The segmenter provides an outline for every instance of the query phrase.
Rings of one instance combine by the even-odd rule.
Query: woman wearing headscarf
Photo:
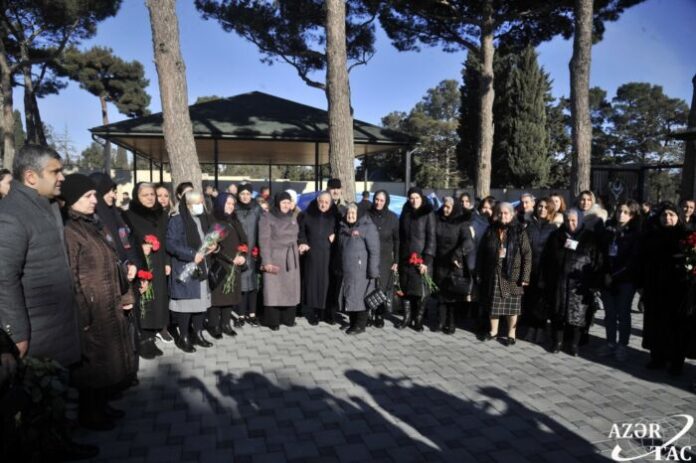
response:
[[[163,248],[166,239],[168,217],[156,199],[155,185],[142,182],[135,186],[129,208],[123,215],[125,221],[132,233],[141,265],[152,274],[152,279],[149,283],[152,288],[153,297],[148,301],[143,301],[142,296],[137,307],[136,315],[140,325],[140,340],[139,353],[143,358],[150,359],[162,354],[155,344],[156,334],[166,329],[169,324],[169,301],[167,277],[171,271],[167,255]],[[146,243],[146,237],[154,236],[163,249],[155,250],[153,245]]]
[[[553,332],[551,347],[552,353],[558,353],[563,346],[564,338],[569,340],[569,353],[574,356],[578,356],[580,340],[583,330],[589,328],[595,307],[595,294],[602,284],[602,255],[599,243],[599,236],[581,222],[582,213],[573,208],[567,211],[564,225],[553,233],[548,242],[542,258],[542,283],[549,306]]]
[[[232,193],[222,192],[214,200],[214,215],[216,222],[225,229],[225,237],[220,243],[219,250],[213,256],[217,263],[226,269],[226,278],[232,272],[237,272],[234,278],[234,284],[225,286],[225,282],[219,282],[212,292],[212,305],[208,310],[208,330],[213,338],[220,339],[223,333],[229,336],[237,336],[231,325],[231,315],[233,307],[239,305],[241,301],[241,271],[245,267],[251,251],[248,247],[248,240],[243,228],[237,217],[236,210],[237,201]],[[246,246],[246,253],[239,247]]]
[[[300,275],[299,254],[297,241],[299,229],[297,221],[293,215],[291,197],[287,192],[277,193],[273,206],[269,212],[264,212],[259,221],[259,244],[262,262],[263,280],[263,293],[265,309],[266,325],[274,331],[278,331],[280,324],[291,327],[295,325],[296,306],[300,303]]]
[[[245,322],[253,326],[258,326],[256,314],[259,287],[258,276],[258,266],[255,261],[255,257],[251,256],[241,273],[241,300],[238,306],[238,318],[235,322],[235,326],[243,326]],[[258,245],[258,223],[262,210],[257,201],[253,201],[253,188],[251,184],[241,184],[238,188],[238,201],[235,208],[235,213],[245,233],[250,254]]]
[[[423,319],[425,311],[425,299],[428,295],[422,278],[425,273],[432,273],[432,265],[435,254],[436,240],[435,234],[436,228],[433,207],[420,188],[414,187],[408,190],[408,201],[404,206],[399,222],[399,274],[401,290],[405,293],[402,299],[402,305],[404,312],[404,318],[398,329],[404,329],[410,325],[413,317],[413,326],[416,331],[423,331]],[[424,262],[416,266],[410,262],[413,255]]]
[[[686,230],[680,218],[680,212],[674,204],[664,202],[659,212],[659,225],[647,233],[641,245],[641,252],[639,281],[643,289],[644,312],[643,347],[650,350],[650,361],[646,367],[650,369],[660,369],[668,367],[671,374],[676,375],[681,373],[684,365],[686,340],[689,335],[685,299],[688,291],[688,283],[686,271],[683,267],[683,261],[680,243],[686,236]]]
[[[210,260],[207,256],[219,248],[215,243],[204,252],[199,252],[205,235],[210,227],[210,219],[205,211],[203,195],[193,190],[184,194],[179,203],[178,212],[170,218],[166,237],[166,251],[171,256],[172,268],[170,279],[170,299],[169,308],[178,329],[176,344],[183,351],[188,353],[195,352],[195,346],[206,348],[211,347],[212,343],[206,339],[203,333],[206,313],[211,304],[211,295],[208,284],[208,273]],[[186,281],[180,279],[185,266],[191,262],[196,263],[198,271]]]
[[[86,176],[79,174],[67,175],[62,185],[62,197],[65,201],[66,214],[65,239],[69,263],[72,269],[81,339],[81,361],[72,372],[72,379],[80,391],[79,418],[81,425],[90,429],[105,430],[114,428],[113,418],[124,413],[110,408],[107,401],[109,391],[114,388],[123,387],[132,380],[135,358],[128,332],[128,324],[122,312],[132,309],[134,301],[130,288],[121,286],[119,275],[119,259],[115,248],[116,238],[104,227],[95,213],[97,202],[96,184]]]
[[[299,251],[302,256],[302,303],[310,312],[307,317],[310,325],[317,325],[319,321],[324,318],[323,314],[329,305],[328,297],[329,293],[332,252],[332,245],[335,239],[336,230],[339,219],[338,211],[329,193],[325,191],[319,194],[316,199],[311,202],[304,213],[299,216]],[[339,265],[336,261],[333,265]]]
[[[391,288],[386,287],[393,278],[398,269],[399,249],[399,218],[395,213],[389,210],[390,196],[386,190],[377,190],[373,197],[373,202],[368,211],[369,217],[375,225],[379,234],[380,248],[380,260],[379,264],[380,274],[380,283],[387,294],[391,294]],[[375,312],[373,325],[377,328],[382,328],[384,324],[385,309],[383,305]]]
[[[470,273],[466,264],[466,257],[475,247],[461,204],[455,204],[454,198],[447,196],[443,198],[443,205],[436,213],[436,253],[434,259],[434,281],[440,289],[438,294],[439,310],[438,330],[446,334],[455,334],[455,308],[463,302],[466,296],[453,290],[453,277],[474,277]]]
[[[379,235],[375,226],[367,216],[359,217],[358,206],[354,203],[349,203],[346,208],[346,212],[338,227],[339,249],[341,258],[342,280],[339,296],[339,309],[349,314],[350,325],[346,331],[347,335],[356,335],[364,332],[367,322],[368,315],[364,300],[366,295],[375,289],[376,281],[379,276],[380,248]]]
[[[477,260],[477,275],[481,283],[480,287],[482,303],[490,318],[490,331],[483,339],[487,341],[497,338],[500,317],[507,317],[508,334],[503,344],[510,346],[516,344],[516,330],[517,318],[521,312],[521,306],[524,289],[530,282],[532,262],[532,253],[528,237],[515,218],[515,212],[511,203],[503,202],[496,205],[493,223],[482,239]]]
[[[545,333],[548,317],[548,312],[543,290],[539,286],[539,277],[541,273],[541,260],[547,242],[552,234],[558,229],[554,222],[555,216],[554,202],[548,198],[542,198],[536,201],[533,217],[527,223],[526,232],[529,239],[532,252],[532,264],[530,285],[525,288],[522,304],[522,324],[528,328],[524,340],[542,344]]]

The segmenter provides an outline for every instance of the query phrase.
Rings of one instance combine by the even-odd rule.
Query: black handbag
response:
[[[382,289],[379,284],[378,278],[376,281],[375,288],[369,293],[365,296],[364,301],[366,306],[369,311],[374,311],[382,305],[387,303],[388,299],[387,295]]]
[[[474,280],[472,277],[466,276],[459,274],[452,273],[448,279],[447,290],[451,293],[462,296],[469,296],[473,295],[474,291]]]

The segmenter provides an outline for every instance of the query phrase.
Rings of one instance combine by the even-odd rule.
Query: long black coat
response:
[[[243,244],[246,244],[250,251],[244,256],[247,262],[243,268],[249,265],[255,265],[251,260],[251,252],[253,248],[249,247],[248,240],[243,228],[241,224],[236,217],[222,214],[216,215],[216,222],[224,227],[227,233],[225,237],[220,243],[220,250],[211,258],[218,261],[230,271],[234,268],[232,263],[238,252],[238,247]],[[235,278],[234,286],[231,292],[227,294],[223,293],[224,283],[220,283],[211,293],[212,303],[213,306],[230,306],[239,304],[241,300],[241,294],[242,272],[237,269],[238,272]]]
[[[425,296],[422,278],[416,266],[409,264],[409,259],[412,253],[416,253],[422,257],[429,273],[432,273],[432,265],[436,248],[436,223],[433,208],[427,198],[423,198],[422,206],[415,211],[408,202],[404,207],[399,222],[399,271],[400,285],[406,296],[421,297]]]
[[[450,277],[454,274],[471,276],[466,263],[466,256],[475,250],[475,246],[468,224],[463,215],[453,212],[449,217],[444,216],[441,208],[436,214],[436,252],[433,265],[433,278],[440,291],[438,297],[441,302],[452,302],[463,299],[462,297],[449,292],[448,287]],[[459,268],[455,265],[455,260],[463,267]]]
[[[256,247],[258,247],[258,224],[262,209],[253,198],[251,202],[248,206],[239,201],[236,206],[235,213],[244,230],[250,253]],[[258,266],[256,262],[249,261],[248,264],[241,273],[241,292],[253,291],[259,289],[258,284]]]
[[[151,209],[145,208],[138,200],[135,194],[130,203],[129,210],[124,213],[124,219],[132,231],[137,251],[142,262],[147,262],[141,247],[146,235],[155,235],[159,241],[161,246],[157,252],[152,252],[149,257],[153,279],[151,283],[153,287],[154,297],[144,314],[139,315],[140,328],[151,330],[160,330],[169,324],[169,299],[167,277],[165,271],[165,266],[170,264],[165,247],[168,222],[168,216],[158,204]]]
[[[641,244],[641,253],[639,283],[643,288],[643,301],[645,307],[643,337],[642,344],[644,348],[661,352],[669,358],[683,353],[687,327],[685,323],[687,316],[684,303],[687,292],[687,284],[679,243],[687,235],[683,226],[678,225],[674,227],[660,227],[646,234]]]
[[[588,324],[592,316],[594,292],[602,286],[602,254],[597,235],[592,231],[584,227],[573,234],[569,234],[565,224],[550,237],[543,255],[541,276],[545,289],[545,296],[549,305],[550,317],[557,323],[566,323],[573,326],[584,327]],[[579,242],[576,250],[566,249],[566,242],[570,238]]]
[[[537,324],[545,322],[548,318],[548,308],[545,299],[545,293],[543,289],[539,287],[539,279],[541,272],[541,263],[544,250],[549,239],[558,228],[554,223],[532,217],[527,223],[525,231],[529,239],[532,252],[532,270],[531,274],[530,285],[525,288],[522,309],[522,314],[525,319],[530,321],[534,320]]]
[[[380,277],[382,285],[386,285],[392,272],[391,268],[393,264],[398,263],[399,249],[399,220],[398,216],[387,208],[389,203],[389,196],[383,209],[378,211],[373,207],[368,211],[368,215],[377,228],[379,236],[380,246]]]
[[[328,237],[337,233],[338,211],[334,203],[325,213],[319,210],[316,199],[310,203],[305,212],[299,216],[299,235],[298,242],[309,246],[310,250],[302,256],[302,304],[309,308],[324,309],[328,306],[328,297],[330,282],[330,271],[333,266],[340,266],[336,259],[337,253],[332,251],[333,244]]]
[[[636,219],[632,219],[625,227],[619,227],[614,219],[609,221],[603,233],[601,245],[605,257],[603,273],[612,276],[612,286],[624,283],[630,283],[635,284],[638,277],[639,270],[640,248],[640,238],[639,225]],[[617,251],[615,256],[610,256],[610,247],[615,246]]]
[[[36,191],[14,180],[8,195],[0,201],[0,325],[16,341],[29,340],[28,355],[51,357],[66,367],[80,360],[78,325],[73,296],[73,285],[63,240],[63,228],[57,208],[46,199],[39,196]]]

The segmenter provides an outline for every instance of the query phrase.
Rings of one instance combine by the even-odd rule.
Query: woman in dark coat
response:
[[[376,279],[379,278],[380,248],[379,235],[375,226],[368,217],[359,217],[358,207],[355,203],[351,203],[347,206],[346,213],[339,226],[339,243],[342,273],[343,278],[339,295],[339,308],[349,314],[350,325],[345,333],[349,335],[356,335],[364,332],[367,322],[368,315],[364,300],[365,296],[375,289]]]
[[[549,238],[558,228],[554,222],[555,216],[555,208],[553,202],[548,198],[543,198],[536,201],[533,217],[527,223],[526,232],[529,239],[532,252],[532,269],[530,283],[525,289],[522,304],[522,324],[528,327],[525,340],[542,344],[549,315],[544,297],[544,291],[539,286],[539,278],[541,271],[541,261],[544,249]]]
[[[289,327],[295,326],[296,307],[300,302],[300,270],[298,246],[297,242],[299,229],[296,219],[293,215],[291,197],[286,191],[276,195],[274,205],[269,212],[263,212],[259,222],[259,244],[262,262],[263,280],[263,289],[266,323],[273,331],[277,331],[281,323]]]
[[[211,219],[205,212],[203,196],[197,192],[192,191],[184,194],[178,206],[179,213],[170,218],[166,238],[166,250],[171,258],[172,270],[170,276],[170,300],[169,307],[178,329],[176,344],[183,351],[188,353],[195,352],[195,346],[207,348],[213,344],[205,338],[203,333],[206,313],[211,304],[211,295],[208,283],[208,271],[210,267],[210,254],[218,250],[219,244],[211,244],[205,252],[200,252],[204,236],[209,232]],[[186,281],[182,281],[182,274],[186,266],[192,262],[197,265],[198,271]]]
[[[560,352],[566,334],[570,336],[569,353],[577,357],[582,330],[589,327],[595,308],[596,292],[601,286],[602,256],[598,236],[581,222],[582,213],[575,208],[567,211],[564,225],[550,237],[542,259],[542,283],[549,306],[553,332],[551,347],[553,353]]]
[[[379,264],[380,272],[380,284],[387,294],[391,294],[391,288],[386,286],[393,282],[394,276],[398,269],[399,243],[399,219],[397,215],[389,210],[390,198],[389,193],[385,190],[378,190],[373,197],[373,202],[368,212],[370,218],[377,228],[379,234],[380,248],[380,260]],[[374,315],[374,326],[381,329],[384,325],[385,306],[383,306],[378,309]]]
[[[686,325],[687,316],[684,301],[688,289],[686,275],[681,255],[680,242],[687,234],[676,206],[670,203],[665,203],[659,213],[659,227],[648,232],[641,245],[640,282],[643,288],[644,314],[643,347],[650,350],[651,359],[647,366],[650,370],[668,367],[671,374],[677,375],[682,372],[685,356],[685,339],[689,333]]]
[[[443,200],[443,206],[436,212],[436,252],[434,260],[434,281],[440,289],[438,294],[439,310],[438,330],[446,334],[453,334],[455,330],[455,319],[454,314],[456,306],[461,304],[465,300],[465,295],[452,292],[452,277],[456,276],[472,278],[466,263],[466,257],[475,247],[466,219],[460,204],[455,204],[454,198],[446,196]]]
[[[234,194],[222,192],[214,200],[214,214],[216,222],[225,230],[225,237],[220,243],[218,251],[213,255],[213,259],[226,269],[228,277],[231,271],[236,272],[233,288],[225,288],[225,282],[219,282],[212,292],[212,305],[208,310],[208,331],[214,339],[220,339],[223,333],[229,336],[237,336],[231,325],[231,318],[232,308],[239,305],[241,301],[241,271],[246,265],[247,259],[251,251],[248,247],[248,241],[242,226],[236,215],[236,200]],[[238,248],[243,245],[247,247],[247,253]]]
[[[408,201],[404,206],[399,222],[399,274],[401,290],[405,293],[402,299],[402,305],[404,312],[404,318],[398,329],[404,329],[410,325],[413,316],[413,326],[416,331],[423,331],[423,319],[426,307],[425,299],[428,295],[424,284],[422,275],[427,272],[432,273],[432,265],[435,254],[436,243],[435,230],[436,232],[435,218],[432,205],[423,194],[421,188],[413,187],[408,192]],[[417,266],[408,262],[414,254],[422,259],[423,263]]]
[[[335,239],[336,229],[339,217],[337,208],[328,192],[322,192],[309,205],[299,220],[299,251],[302,256],[302,303],[310,312],[308,320],[311,325],[317,325],[328,305],[332,251],[332,246]]]
[[[245,322],[253,326],[259,326],[256,314],[259,286],[259,270],[256,260],[258,256],[251,255],[241,273],[241,300],[237,310],[238,318],[235,322],[235,326],[243,326]],[[235,208],[235,214],[242,226],[246,236],[249,252],[253,253],[254,248],[258,248],[258,224],[262,209],[252,197],[253,189],[251,184],[243,184],[238,186],[238,201]]]
[[[81,361],[72,372],[72,379],[80,391],[80,404],[79,413],[80,423],[87,428],[101,430],[114,428],[114,424],[109,414],[107,399],[109,390],[131,381],[135,362],[135,357],[129,337],[127,321],[122,311],[132,309],[134,300],[130,288],[122,288],[119,279],[119,260],[115,248],[116,239],[103,226],[94,212],[97,204],[96,184],[81,173],[67,176],[62,186],[62,196],[65,202],[67,220],[65,231],[65,241],[69,262],[73,275],[81,339]]]
[[[607,343],[602,352],[602,356],[615,356],[617,360],[624,361],[628,353],[627,349],[631,330],[631,311],[633,299],[636,291],[636,282],[639,260],[640,210],[637,202],[622,202],[617,205],[615,218],[607,222],[601,244],[604,255],[604,286],[602,290],[602,299],[605,312],[605,323]],[[619,336],[617,341],[617,327]]]
[[[151,283],[154,294],[152,301],[138,304],[136,313],[140,326],[140,340],[139,353],[144,358],[151,359],[163,353],[155,346],[155,336],[169,325],[169,299],[167,277],[171,271],[168,258],[164,246],[168,221],[168,217],[156,199],[155,186],[150,183],[138,183],[134,189],[128,210],[124,214],[124,220],[132,232],[140,262],[145,266],[149,263],[149,270],[153,276]],[[157,252],[145,243],[145,238],[148,234],[156,237],[162,247]],[[149,257],[146,259],[146,251]]]
[[[521,306],[524,287],[528,286],[531,277],[532,257],[531,248],[528,237],[515,217],[515,212],[511,203],[497,203],[494,217],[494,221],[482,239],[477,260],[477,275],[481,283],[481,293],[482,303],[490,318],[491,331],[482,339],[488,341],[498,337],[499,318],[503,316],[507,317],[508,327],[508,335],[504,342],[506,346],[514,345],[516,341],[516,330],[517,318],[521,312]]]

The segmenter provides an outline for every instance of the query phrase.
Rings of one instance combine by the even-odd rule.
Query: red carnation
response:
[[[154,278],[152,272],[145,270],[138,270],[137,275],[138,278],[142,280],[150,281]]]
[[[256,245],[253,249],[251,254],[253,258],[258,258],[260,251],[258,247]]]
[[[240,244],[237,249],[238,253],[248,253],[248,248],[247,244]]]
[[[151,245],[154,252],[157,252],[160,248],[160,243],[156,236],[149,234],[151,235],[146,235],[144,238],[144,242]]]
[[[421,265],[425,262],[424,261],[416,252],[414,252],[410,255],[409,262],[411,264],[417,266]]]

